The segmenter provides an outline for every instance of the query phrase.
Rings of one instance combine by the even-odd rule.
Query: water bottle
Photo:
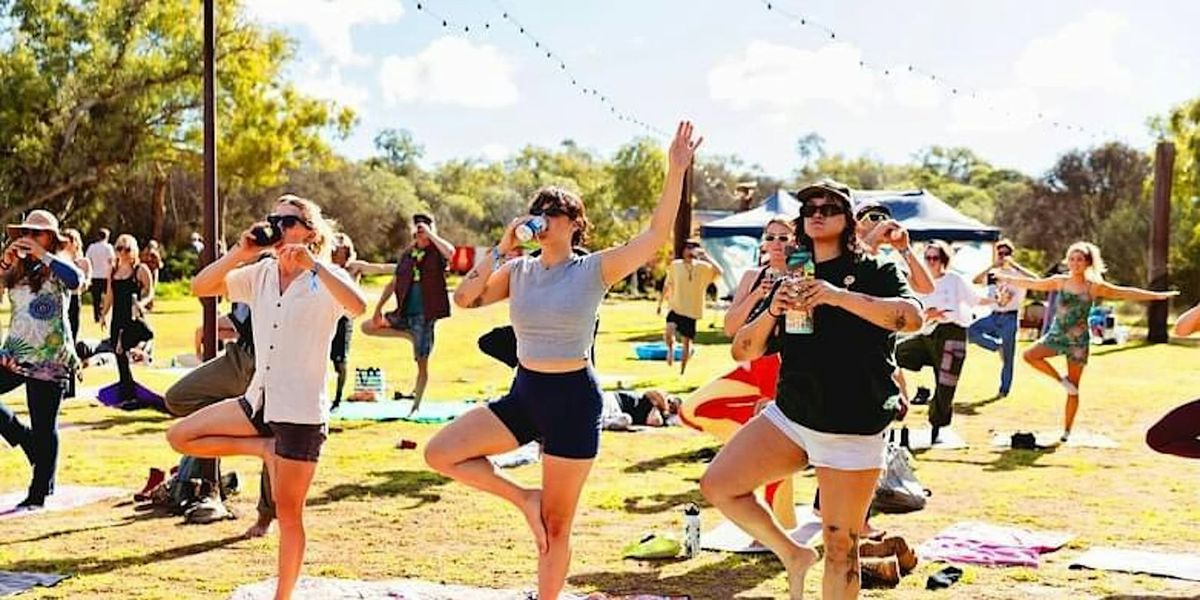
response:
[[[685,557],[690,558],[697,556],[700,551],[700,539],[701,535],[700,526],[699,508],[693,503],[689,503],[684,508],[684,519],[683,552]]]
[[[539,233],[545,230],[546,224],[544,217],[538,216],[534,216],[520,225],[515,230],[515,234],[518,240],[522,242],[527,242],[534,238]]]
[[[808,280],[815,277],[815,264],[812,259],[811,253],[801,247],[788,256],[788,267],[791,279],[788,283]],[[785,321],[785,331],[789,334],[813,334],[813,320],[811,310],[802,309],[794,307],[787,310]]]

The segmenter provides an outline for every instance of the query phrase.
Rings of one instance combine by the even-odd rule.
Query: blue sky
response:
[[[1041,175],[1064,150],[1115,138],[1148,150],[1153,141],[1145,120],[1200,92],[1200,46],[1193,29],[1200,20],[1200,2],[1079,0],[979,2],[943,0],[772,0],[773,11],[760,0],[428,0],[423,11],[407,0],[245,0],[252,16],[265,24],[284,29],[299,41],[299,60],[288,74],[302,90],[356,108],[361,120],[353,135],[335,146],[355,159],[371,155],[373,136],[383,127],[408,128],[427,149],[427,163],[471,156],[498,159],[528,143],[553,146],[566,138],[606,154],[645,131],[615,118],[599,100],[570,85],[573,75],[581,86],[597,89],[628,114],[667,131],[681,117],[692,118],[706,138],[704,151],[737,154],[776,176],[788,175],[798,164],[795,139],[812,130],[824,136],[829,151],[901,161],[930,144],[969,146],[991,162]],[[539,49],[500,16],[506,10],[544,45]],[[445,29],[431,12],[472,30]],[[946,80],[947,85],[908,71],[910,65]],[[820,24],[801,25],[782,11]],[[1084,131],[1051,126],[1056,121],[1082,127]]]

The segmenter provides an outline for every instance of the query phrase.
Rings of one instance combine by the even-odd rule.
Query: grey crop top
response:
[[[600,254],[591,254],[581,257],[575,256],[551,268],[545,268],[538,258],[526,256],[513,260],[510,264],[509,289],[510,319],[516,335],[518,359],[551,360],[586,359],[593,340],[598,307],[608,289],[603,280]]]

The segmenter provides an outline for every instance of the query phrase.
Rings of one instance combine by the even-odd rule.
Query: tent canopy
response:
[[[1000,230],[961,213],[925,190],[907,191],[853,191],[855,203],[865,200],[879,201],[890,209],[894,218],[907,228],[914,240],[943,239],[949,241],[994,241],[1000,238]],[[795,218],[799,212],[799,203],[789,192],[778,190],[757,208],[708,223],[701,227],[701,237],[710,239],[737,236],[760,237],[767,222],[776,217]]]

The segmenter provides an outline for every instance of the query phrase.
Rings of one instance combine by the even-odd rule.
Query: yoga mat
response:
[[[726,520],[715,528],[701,535],[701,549],[737,553],[767,553],[771,551],[756,541],[733,522]],[[788,532],[793,539],[802,545],[812,545],[820,538],[822,527],[820,518],[813,513],[810,505],[796,505],[798,526]]]
[[[15,506],[27,497],[25,492],[12,492],[0,495],[0,520],[44,513],[73,509],[104,500],[128,495],[129,491],[118,488],[75,486],[57,486],[55,493],[47,497],[45,508],[36,511],[16,510]]]
[[[959,522],[942,531],[918,548],[918,554],[927,560],[998,567],[1017,566],[1037,568],[1041,554],[1057,550],[1074,538],[1074,534],[1063,532],[1041,532],[981,522]]]
[[[482,402],[464,401],[433,401],[424,399],[418,412],[409,416],[414,401],[410,400],[367,402],[342,402],[337,410],[331,413],[331,418],[345,420],[393,421],[400,420],[421,423],[441,423],[450,421],[477,406],[484,406]]]
[[[64,575],[39,573],[0,571],[0,598],[19,594],[35,587],[51,587],[68,577]]]
[[[1060,441],[1061,431],[1046,430],[1035,432],[1036,445],[1041,448],[1046,448],[1058,446],[1086,448],[1112,449],[1119,448],[1119,443],[1102,434],[1082,431],[1072,433],[1065,444]],[[1011,448],[1011,437],[1014,432],[994,432],[990,443],[992,447]]]
[[[513,600],[526,600],[531,597],[532,590],[508,590],[441,584],[417,580],[398,580],[370,582],[341,579],[301,577],[292,596],[293,600]],[[235,590],[229,600],[270,600],[274,595],[275,579],[242,586]],[[669,597],[654,595],[630,595],[626,596],[608,596],[613,600],[673,600]],[[584,600],[586,596],[562,594],[559,600]]]
[[[134,381],[134,398],[128,402],[121,402],[118,382],[100,389],[96,396],[99,401],[106,406],[117,408],[128,411],[136,410],[144,408],[150,408],[164,413],[168,412],[165,405],[165,401],[162,396]]]
[[[922,428],[909,428],[909,447],[913,450],[947,450],[968,448],[968,444],[954,429],[947,427],[939,429],[938,443],[931,445],[932,428],[924,427]],[[896,439],[898,444],[900,435],[897,427]]]
[[[1200,554],[1169,553],[1146,550],[1121,549],[1109,547],[1096,547],[1089,550],[1069,563],[1071,569],[1089,569],[1153,575],[1195,581],[1200,581]]]

